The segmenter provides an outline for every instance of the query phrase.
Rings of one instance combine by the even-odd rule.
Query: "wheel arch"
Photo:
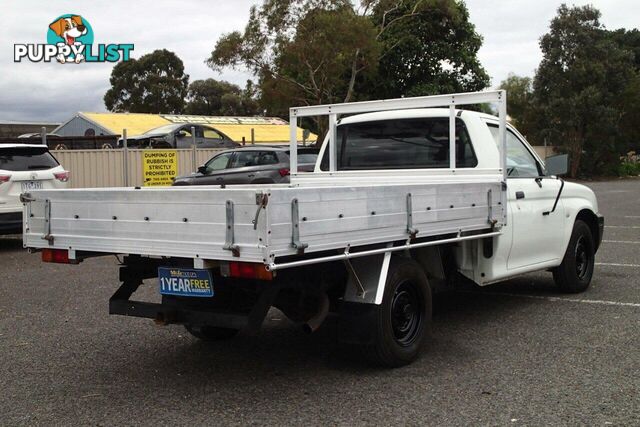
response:
[[[597,215],[590,209],[585,208],[580,210],[576,216],[574,223],[575,225],[575,221],[580,220],[586,223],[589,227],[591,231],[594,240],[595,246],[595,250],[597,251],[602,240],[602,236],[600,236],[600,232]]]

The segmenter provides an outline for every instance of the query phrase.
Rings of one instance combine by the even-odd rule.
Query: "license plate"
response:
[[[161,294],[168,295],[196,297],[211,297],[214,295],[212,278],[210,270],[177,268],[158,267],[159,289]]]
[[[24,182],[21,182],[21,186],[22,192],[33,190],[43,189],[43,185],[42,181],[28,181]]]

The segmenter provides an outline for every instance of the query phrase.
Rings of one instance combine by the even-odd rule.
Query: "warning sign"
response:
[[[144,186],[169,186],[173,183],[173,179],[176,177],[178,168],[177,163],[177,151],[173,150],[145,150],[143,153],[143,176]]]

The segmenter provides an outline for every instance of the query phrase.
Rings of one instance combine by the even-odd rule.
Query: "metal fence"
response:
[[[136,149],[124,149],[112,150],[107,149],[103,150],[53,150],[52,152],[64,168],[70,172],[70,188],[118,187],[127,186],[126,180],[128,179],[128,186],[143,186],[143,166],[142,162],[144,150]],[[199,165],[203,164],[221,150],[217,149],[178,149],[178,175],[188,174],[195,171]],[[543,159],[554,153],[553,147],[534,146],[534,148]],[[128,166],[125,174],[125,158]],[[128,177],[124,177],[128,172]]]
[[[135,149],[106,150],[52,150],[53,154],[64,168],[70,172],[70,188],[76,188],[143,186],[143,150]],[[188,174],[195,171],[199,165],[201,165],[221,150],[217,149],[178,149],[178,175]],[[128,173],[128,184],[126,177]]]

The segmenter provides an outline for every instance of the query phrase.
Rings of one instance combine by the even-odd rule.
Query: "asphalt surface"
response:
[[[24,253],[19,236],[0,237],[0,264],[3,278],[0,288],[0,425],[115,425],[150,424],[385,425],[640,425],[640,180],[588,183],[596,191],[607,225],[591,289],[577,296],[556,293],[549,272],[529,275],[483,289],[471,288],[436,298],[433,338],[420,360],[402,369],[383,370],[370,367],[353,356],[344,357],[335,342],[336,322],[330,318],[316,334],[308,336],[273,309],[260,336],[241,335],[229,342],[210,344],[199,342],[178,326],[159,327],[149,320],[107,315],[107,301],[117,286],[117,261],[113,258],[91,259],[78,266],[40,263],[39,256]],[[140,291],[150,299],[157,298],[153,284]]]

